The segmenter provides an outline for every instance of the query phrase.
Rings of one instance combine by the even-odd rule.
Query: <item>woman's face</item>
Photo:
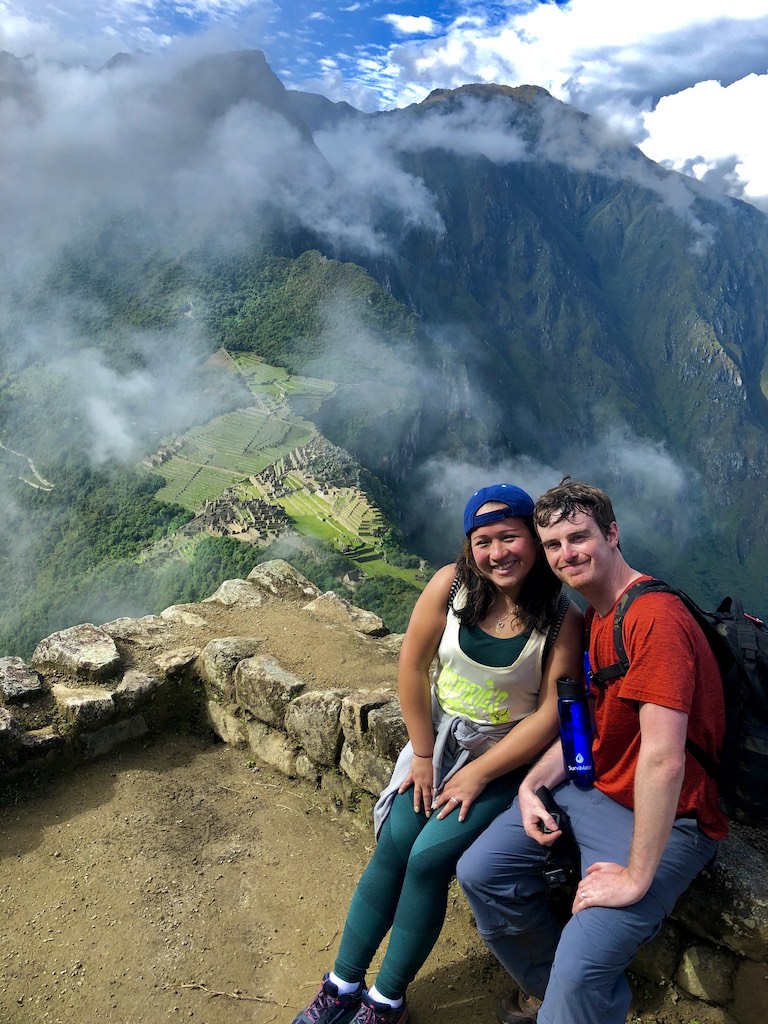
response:
[[[537,562],[537,544],[525,521],[519,518],[508,518],[474,529],[469,538],[471,552],[478,571],[500,589],[518,589]],[[478,512],[485,513],[504,506],[497,503],[487,503]]]

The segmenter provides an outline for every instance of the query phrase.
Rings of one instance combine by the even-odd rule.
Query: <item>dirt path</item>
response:
[[[0,1023],[5,1024],[94,1024],[105,1021],[135,1024],[188,1020],[201,1024],[287,1023],[312,996],[323,970],[330,966],[351,891],[370,853],[372,834],[367,825],[324,805],[313,790],[262,768],[249,767],[245,754],[198,737],[170,737],[81,769],[49,785],[31,800],[0,809],[0,914]],[[421,1024],[444,1017],[455,1024],[493,1021],[492,1000],[504,981],[477,941],[462,894],[455,889],[443,938],[409,993],[413,1019]]]

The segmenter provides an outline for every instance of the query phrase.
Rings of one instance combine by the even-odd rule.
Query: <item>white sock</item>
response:
[[[393,999],[382,995],[374,985],[368,989],[368,994],[371,999],[377,1003],[385,1004],[389,1006],[393,1009],[397,1009],[402,1006],[404,999],[402,996],[397,999]]]
[[[347,995],[358,991],[361,986],[361,982],[352,983],[345,981],[337,976],[332,970],[329,974],[329,979],[337,988],[340,995]]]

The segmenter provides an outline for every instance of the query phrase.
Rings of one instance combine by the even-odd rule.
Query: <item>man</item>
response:
[[[624,1024],[632,996],[624,973],[641,945],[654,937],[678,897],[713,856],[728,824],[718,805],[717,786],[686,748],[687,736],[716,758],[724,732],[722,685],[716,661],[698,625],[674,594],[645,594],[630,605],[624,619],[623,636],[630,667],[625,675],[596,690],[594,755],[596,779],[594,789],[579,789],[567,779],[559,741],[530,770],[513,805],[494,821],[459,861],[457,874],[471,904],[482,939],[520,986],[520,994],[500,1000],[496,1011],[504,1024]],[[553,573],[588,600],[592,609],[589,652],[592,671],[618,661],[612,635],[616,602],[631,584],[645,577],[624,561],[611,501],[602,490],[566,478],[537,501],[533,518]],[[580,851],[582,873],[568,923],[562,929],[548,904],[542,866],[549,847],[562,833],[535,793],[546,785],[570,819]]]

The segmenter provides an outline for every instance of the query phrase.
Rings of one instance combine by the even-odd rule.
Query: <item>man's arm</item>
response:
[[[634,830],[627,866],[600,861],[590,866],[584,879],[580,882],[573,906],[574,914],[586,906],[628,906],[640,900],[650,888],[673,825],[684,775],[686,734],[688,717],[685,713],[649,703],[639,706],[641,743],[634,785]]]

